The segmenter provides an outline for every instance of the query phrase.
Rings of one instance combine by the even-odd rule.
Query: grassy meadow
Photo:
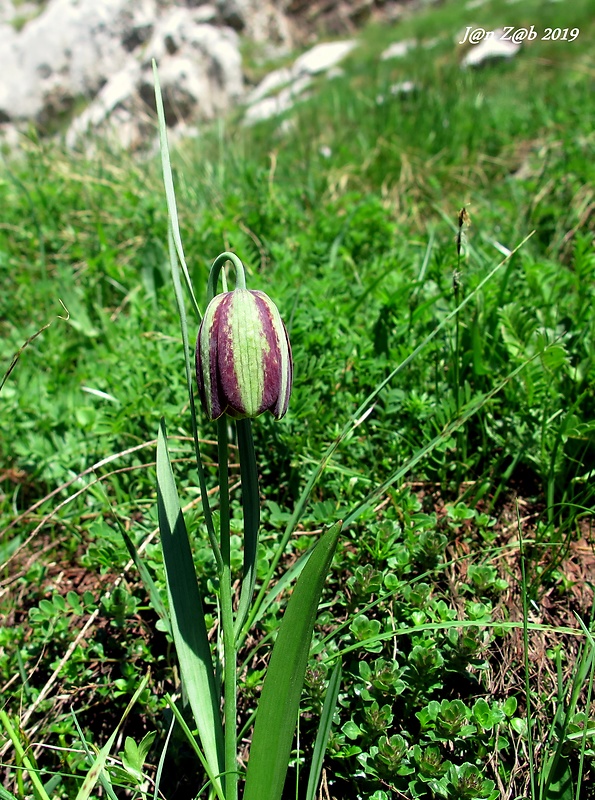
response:
[[[592,3],[489,3],[469,11],[454,1],[426,8],[397,26],[367,27],[339,77],[319,81],[309,97],[283,117],[245,129],[236,114],[173,151],[172,164],[183,243],[193,284],[203,309],[210,263],[223,249],[238,253],[247,267],[247,285],[273,297],[289,330],[294,360],[294,387],[288,415],[278,423],[267,413],[254,422],[262,513],[256,590],[279,555],[278,579],[330,525],[342,519],[343,529],[319,607],[284,800],[307,797],[308,768],[333,666],[341,659],[342,674],[317,796],[323,800],[514,800],[595,799],[593,590],[595,437],[595,21]],[[214,655],[218,656],[218,573],[201,510],[178,316],[169,269],[166,202],[159,160],[96,147],[93,156],[70,152],[32,132],[0,165],[0,377],[10,370],[0,393],[0,799],[41,797],[34,775],[51,798],[77,799],[94,756],[114,732],[137,689],[147,680],[116,738],[105,767],[110,781],[86,796],[177,800],[198,797],[206,778],[179,726],[171,732],[167,693],[182,702],[176,655],[121,534],[127,531],[164,601],[166,594],[156,498],[155,447],[160,418],[166,419],[175,477],[191,542]],[[284,582],[268,599],[240,654],[238,720],[245,767],[255,706],[291,585]],[[463,71],[457,38],[471,24],[580,28],[576,41],[528,41],[514,59]],[[241,571],[242,518],[238,463],[231,452],[231,560],[235,587]],[[216,426],[198,416],[210,496],[218,504]],[[378,54],[392,42],[412,38],[419,43],[402,58],[381,61]],[[289,522],[292,534],[281,555],[278,547]]]

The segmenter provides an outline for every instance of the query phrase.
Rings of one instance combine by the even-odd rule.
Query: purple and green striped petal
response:
[[[292,382],[292,362],[290,345],[286,330],[275,305],[264,292],[242,289],[216,295],[207,308],[199,332],[196,353],[197,377],[200,397],[207,416],[213,420],[225,413],[237,418],[254,417],[269,409],[278,420],[287,412]]]

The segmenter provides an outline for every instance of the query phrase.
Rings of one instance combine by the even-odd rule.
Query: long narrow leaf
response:
[[[165,740],[159,759],[155,776],[153,800],[159,800],[160,794],[160,789],[161,779],[164,767],[170,741],[175,725],[176,718],[173,715]]]
[[[578,774],[577,781],[577,789],[576,800],[579,800],[580,787],[582,786],[582,778],[584,766],[585,754],[587,743],[588,727],[586,724],[581,736]],[[591,709],[591,702],[595,677],[595,661],[591,659],[588,681],[588,686],[585,707]],[[574,613],[586,636],[591,655],[594,653],[595,643],[591,633],[579,616]],[[567,735],[567,740],[571,739],[572,735]],[[590,624],[592,624],[592,618]]]
[[[4,710],[0,710],[0,721],[12,743],[24,767],[29,774],[33,786],[37,793],[40,800],[50,800],[41,781],[37,775],[37,771],[27,756],[18,736],[13,728],[9,718]]]
[[[192,710],[206,758],[215,785],[220,788],[219,776],[223,771],[223,733],[215,678],[202,605],[189,542],[167,449],[165,424],[162,419],[158,435],[156,472],[157,476],[158,512],[169,600],[171,624],[183,682]]]
[[[106,743],[99,751],[84,780],[77,794],[76,800],[89,800],[92,792],[98,780],[104,777],[104,782],[107,786],[107,780],[104,775],[104,770],[109,754],[123,723],[145,687],[148,680],[148,673],[143,679],[134,694],[127,706],[118,724]]]
[[[177,209],[169,151],[165,115],[157,68],[155,59],[152,64],[154,79],[155,94],[159,128],[160,146],[164,182],[168,211],[175,247],[189,292],[194,310],[200,321],[202,317],[194,292],[184,254],[179,227]]]
[[[96,756],[101,756],[101,751],[93,750],[86,740],[82,729],[76,716],[74,709],[71,709],[71,716],[79,736],[81,744],[87,756],[87,759],[92,766],[87,776],[86,780],[97,772],[97,765]],[[107,797],[111,800],[118,800],[113,790],[110,777],[101,765],[97,779],[101,784]],[[107,757],[115,739],[119,726],[103,748],[106,751],[105,759],[102,755],[102,764],[104,765]]]
[[[98,483],[97,486],[102,498],[107,505],[118,527],[127,549],[130,556],[138,570],[153,607],[160,618],[166,631],[170,636],[172,635],[171,626],[168,613],[157,588],[132,539],[129,535],[117,514],[112,509],[105,491],[101,483]]]
[[[210,768],[201,749],[195,737],[190,729],[172,697],[166,694],[166,699],[173,714],[174,720],[178,723],[188,742],[198,757],[206,772],[210,775]],[[221,786],[214,785],[217,793],[217,797],[221,800],[225,800]],[[203,789],[209,786],[207,783]],[[199,795],[203,792],[201,788]]]
[[[173,240],[171,223],[168,227],[168,248],[170,259],[171,274],[178,311],[182,338],[185,369],[191,422],[203,512],[212,549],[219,571],[222,567],[222,562],[214,526],[207,490],[204,468],[201,456],[198,435],[197,419],[193,388],[193,372],[190,360],[190,351],[188,327],[182,288]]]
[[[320,779],[326,749],[329,737],[341,682],[342,672],[341,660],[338,660],[330,678],[323,707],[313,751],[306,794],[306,800],[316,800],[315,796]]]
[[[292,534],[305,508],[314,487],[322,474],[335,451],[350,433],[352,429],[361,423],[364,417],[371,413],[369,408],[362,418],[345,427],[336,439],[329,446],[317,465],[313,470],[295,506],[275,553],[266,576],[240,633],[239,644],[243,642],[249,630],[254,623],[255,619],[262,615],[262,606],[271,590],[276,597],[277,592],[276,585],[269,589],[273,575]]]
[[[243,800],[280,800],[282,793],[289,761],[312,634],[321,593],[334,553],[341,529],[341,523],[337,523],[328,529],[317,544],[299,578],[287,606],[272,653],[256,715]]]
[[[155,84],[156,105],[158,114],[163,175],[168,207],[168,249],[172,282],[180,321],[191,421],[203,511],[210,541],[218,568],[221,569],[222,563],[212,518],[207,491],[203,465],[201,459],[193,387],[193,371],[190,361],[189,333],[180,273],[180,263],[195,311],[199,319],[202,319],[184,257],[178,222],[176,202],[170,160],[164,111],[156,64],[153,60],[153,69]]]
[[[153,608],[160,618],[163,624],[164,629],[170,636],[172,635],[171,626],[167,610],[162,600],[156,585],[147,568],[142,560],[134,543],[118,517],[115,517],[121,534],[131,558],[134,562],[148,594]]]
[[[574,796],[572,773],[565,750],[569,725],[576,712],[578,700],[585,687],[587,677],[593,670],[594,652],[591,646],[592,636],[578,615],[577,620],[586,636],[586,643],[580,647],[574,666],[570,692],[568,685],[564,685],[561,676],[561,662],[560,666],[560,685],[558,689],[558,695],[556,713],[551,724],[547,742],[552,744],[552,754],[541,769],[540,784],[541,796],[553,800],[573,800]]]
[[[498,628],[505,631],[523,628],[523,622],[492,620],[487,618],[479,620],[472,619],[425,623],[415,626],[395,629],[377,634],[365,639],[365,645],[369,646],[376,643],[388,641],[397,637],[420,634],[425,631],[437,632],[442,630],[473,628],[480,627],[488,629]],[[553,626],[540,623],[527,623],[527,630],[544,632],[555,637],[565,634],[577,637],[583,635],[579,629],[560,626]],[[333,662],[337,657],[344,657],[348,654],[363,648],[362,640],[347,646],[326,659]],[[321,662],[325,663],[324,657]]]
[[[258,609],[258,613],[253,617],[253,623],[258,622],[264,615],[268,609],[287,588],[298,578],[305,566],[313,551],[314,546],[303,554],[281,575],[279,579],[268,593]]]

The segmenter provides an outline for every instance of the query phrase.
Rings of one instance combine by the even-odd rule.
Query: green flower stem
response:
[[[224,252],[216,258],[211,267],[207,287],[207,306],[213,298],[217,292],[217,287],[220,271],[227,261],[231,261],[234,265],[236,278],[235,288],[246,289],[245,272],[242,261],[234,253],[228,252]]]
[[[460,384],[460,315],[457,311],[455,318],[455,342],[454,365],[454,384],[455,406],[455,415],[458,419],[460,413],[461,407],[462,394]],[[461,486],[463,465],[466,460],[465,445],[466,437],[462,427],[457,432],[456,436],[457,440],[457,452],[456,483],[457,487]],[[460,300],[460,286],[457,280],[454,290],[454,307],[458,309]],[[460,272],[460,252],[456,271]]]
[[[461,286],[460,282],[461,266],[461,254],[459,249],[457,262],[456,277],[454,283],[454,303],[456,311],[455,318],[455,339],[454,374],[455,416],[458,418],[460,414],[463,400],[463,391],[461,385],[461,346],[460,323],[460,312]],[[457,432],[457,465],[456,476],[457,486],[461,486],[463,466],[466,462],[467,456],[467,437],[463,428],[460,428]]]
[[[456,408],[456,416],[459,415],[461,403],[461,395],[459,382],[460,380],[460,317],[458,312],[455,317],[455,345],[454,368],[454,385]],[[455,308],[458,308],[459,304],[459,294],[460,290],[459,286],[456,286],[454,292]]]
[[[226,415],[222,415],[217,421],[218,427],[218,460],[220,504],[220,549],[223,562],[223,566],[230,563],[230,520],[229,497],[228,452],[228,434],[227,427],[228,421]]]
[[[238,795],[237,750],[237,701],[236,696],[237,688],[236,655],[233,613],[233,602],[231,578],[230,521],[228,459],[228,445],[227,418],[224,414],[218,421],[218,448],[220,499],[220,548],[222,560],[220,575],[220,595],[221,619],[223,634],[224,664],[224,711],[225,767],[225,800],[237,800]]]
[[[238,442],[242,488],[242,501],[244,521],[244,555],[243,578],[238,609],[235,624],[236,640],[248,616],[255,586],[258,549],[258,541],[260,521],[260,505],[257,464],[252,434],[252,419],[241,419],[236,421],[237,438]]]

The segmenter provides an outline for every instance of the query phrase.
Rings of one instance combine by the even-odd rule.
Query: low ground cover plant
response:
[[[281,139],[271,124],[246,133],[236,130],[183,148],[172,161],[181,236],[197,309],[206,310],[208,274],[217,252],[232,250],[244,262],[247,288],[265,291],[279,308],[293,346],[294,380],[290,409],[280,423],[267,413],[254,424],[261,531],[252,563],[257,613],[237,645],[237,707],[225,723],[236,741],[204,766],[194,748],[205,737],[182,689],[162,545],[165,498],[178,494],[201,598],[216,689],[232,684],[221,631],[221,573],[203,509],[208,496],[215,530],[228,529],[227,594],[237,615],[246,575],[245,443],[226,425],[195,415],[205,482],[196,459],[184,361],[199,331],[191,294],[171,281],[172,248],[159,163],[147,166],[108,152],[92,163],[32,137],[20,160],[6,164],[0,183],[5,218],[0,227],[3,364],[48,321],[52,323],[24,348],[0,391],[1,525],[0,663],[2,784],[7,797],[162,797],[233,796],[233,762],[240,796],[250,762],[254,714],[293,588],[312,546],[341,524],[307,655],[297,731],[282,768],[288,767],[283,798],[589,798],[592,794],[592,533],[594,278],[592,191],[593,101],[589,88],[588,7],[573,11],[582,36],[562,51],[542,43],[480,73],[461,73],[444,41],[398,65],[362,59],[295,112],[297,130]],[[469,24],[453,3],[408,23],[420,39]],[[424,87],[412,96],[385,102],[402,70]],[[180,334],[179,287],[188,311],[188,347]],[[220,444],[231,430],[228,459]],[[229,693],[213,717],[233,704]]]

